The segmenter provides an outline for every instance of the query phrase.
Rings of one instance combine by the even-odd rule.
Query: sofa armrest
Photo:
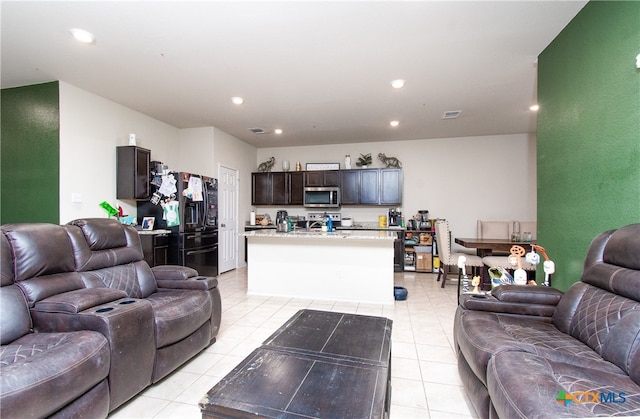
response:
[[[128,296],[124,291],[110,288],[85,288],[54,295],[37,302],[32,309],[32,311],[55,313],[65,313],[72,314],[79,313],[90,308],[121,299]]]
[[[460,305],[462,309],[477,311],[483,311],[510,315],[546,318],[551,318],[555,310],[555,306],[551,305],[524,303],[501,301],[490,295],[466,294],[460,295]]]
[[[105,336],[109,342],[111,356],[110,361],[109,385],[110,391],[110,410],[117,408],[152,383],[152,375],[156,354],[154,331],[154,315],[151,303],[145,299],[121,298],[116,300],[94,306],[76,313],[60,312],[48,312],[31,309],[34,327],[37,332],[68,332],[82,330],[89,330],[98,332]]]
[[[160,292],[164,289],[186,289],[209,290],[217,287],[218,283],[217,278],[213,277],[200,276],[196,276],[184,280],[180,279],[176,280],[177,279],[156,280]]]
[[[520,316],[529,316],[545,318],[549,318],[553,316],[557,305],[563,294],[560,290],[547,287],[520,285],[500,285],[492,290],[491,295],[464,294],[460,296],[460,303],[461,307],[468,310],[483,311]]]
[[[523,285],[501,285],[492,290],[491,294],[499,301],[521,303],[545,305],[556,306],[564,294],[556,289],[548,287]]]
[[[188,267],[176,265],[162,265],[151,268],[156,280],[159,289],[188,289],[192,289],[209,290],[217,287],[218,283],[217,278],[213,277],[199,276],[196,270]]]
[[[198,273],[195,269],[183,266],[177,265],[161,265],[150,268],[152,271],[156,280],[186,280],[190,278],[197,277]]]

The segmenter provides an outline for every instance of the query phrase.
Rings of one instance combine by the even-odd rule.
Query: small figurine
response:
[[[479,288],[480,280],[480,276],[474,276],[472,279],[472,286],[474,286],[472,293],[477,294],[479,294]]]
[[[260,164],[257,169],[258,172],[270,172],[275,163],[275,159],[276,158],[272,157],[270,159]]]
[[[400,168],[403,166],[402,165],[398,158],[394,157],[388,157],[383,153],[379,153],[378,156],[379,160],[388,168]]]

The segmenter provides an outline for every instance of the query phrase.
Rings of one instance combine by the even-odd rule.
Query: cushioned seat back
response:
[[[2,234],[0,240],[1,259],[0,262],[0,344],[4,345],[8,344],[26,334],[30,332],[31,326],[31,320],[27,304],[23,294],[19,288],[13,284],[11,249],[7,240]]]
[[[511,221],[489,221],[477,220],[477,239],[510,239],[510,231]]]
[[[576,284],[566,293],[558,307],[556,319],[559,328],[564,327],[567,333],[588,345],[605,359],[614,363],[627,372],[635,382],[640,384],[640,224],[635,224],[616,230],[603,233],[594,239],[587,255],[581,283]]]
[[[3,238],[7,240],[8,251],[13,280],[23,291],[31,308],[37,302],[53,295],[84,288],[84,284],[79,274],[75,272],[75,266],[71,244],[64,228],[60,225],[39,223],[26,223],[22,224],[7,224],[2,226]],[[6,253],[3,249],[3,263]]]
[[[157,283],[148,265],[143,258],[143,253],[139,236],[137,232],[133,227],[124,225],[113,219],[100,219],[96,218],[75,220],[64,226],[72,244],[76,270],[82,273],[82,278],[88,287],[95,287],[104,286],[125,291],[130,297],[139,298],[144,298],[157,291]]]

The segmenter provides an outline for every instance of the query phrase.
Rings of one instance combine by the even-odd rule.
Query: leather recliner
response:
[[[178,266],[160,266],[152,270],[144,260],[139,235],[133,227],[124,225],[113,219],[78,219],[65,226],[73,247],[76,267],[86,287],[95,288],[107,287],[122,290],[131,298],[143,299],[152,305],[156,354],[152,381],[156,382],[215,341],[221,321],[221,302],[216,278],[199,276],[194,269]]]
[[[527,418],[532,417],[548,418],[640,415],[640,223],[601,233],[592,241],[585,259],[581,280],[575,283],[564,293],[548,287],[503,285],[495,288],[489,297],[482,298],[472,295],[462,295],[454,323],[454,336],[458,353],[458,367],[469,397],[479,417]]]
[[[106,417],[109,407],[109,388],[107,382],[110,363],[109,343],[102,334],[92,331],[37,333],[32,330],[32,321],[24,294],[14,282],[14,273],[10,246],[3,234],[0,238],[1,248],[0,281],[0,417],[10,418],[45,417]],[[42,274],[53,274],[60,265],[52,264]]]

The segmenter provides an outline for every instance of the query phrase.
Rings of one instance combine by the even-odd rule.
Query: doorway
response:
[[[219,168],[218,191],[219,209],[218,219],[219,231],[219,274],[236,268],[238,260],[238,170],[220,165]]]

